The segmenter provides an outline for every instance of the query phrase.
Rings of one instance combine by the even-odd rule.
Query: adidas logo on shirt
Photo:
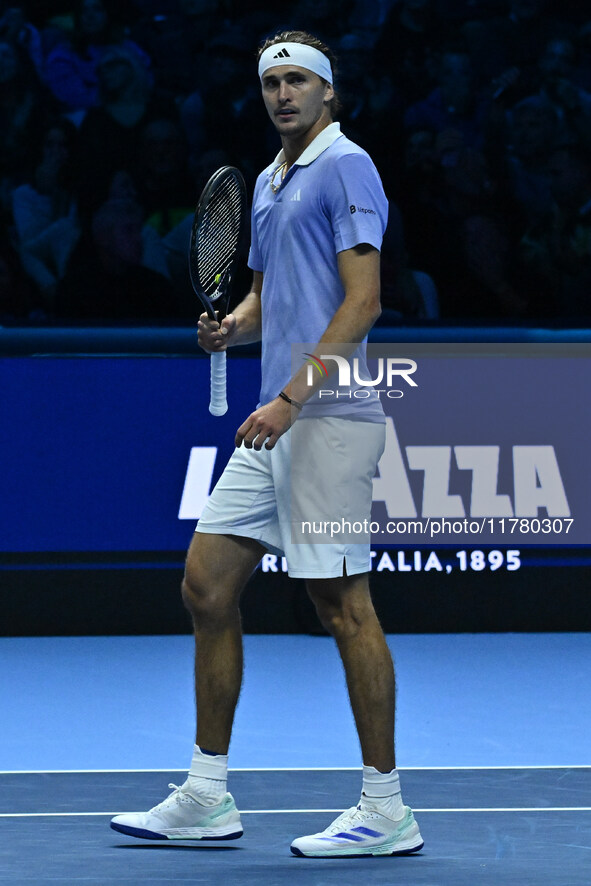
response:
[[[298,189],[293,195],[290,199],[290,201],[301,201],[301,189]]]
[[[288,58],[291,56],[290,55],[286,48],[281,49],[276,55],[273,56],[274,59],[281,58]]]

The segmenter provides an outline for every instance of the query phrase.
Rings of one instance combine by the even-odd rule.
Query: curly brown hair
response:
[[[266,39],[259,47],[257,51],[257,62],[263,53],[269,47],[277,44],[289,42],[294,43],[299,43],[313,47],[324,54],[330,62],[333,74],[333,82],[337,77],[337,60],[335,55],[331,49],[317,37],[305,31],[299,30],[280,31],[273,36]],[[335,94],[329,105],[332,118],[335,119],[342,105],[340,99],[335,90]]]

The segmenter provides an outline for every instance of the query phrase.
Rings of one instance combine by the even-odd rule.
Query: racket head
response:
[[[246,216],[246,186],[241,172],[234,167],[224,166],[217,170],[206,183],[198,202],[193,221],[189,247],[189,267],[191,283],[206,312],[211,319],[220,319],[227,312],[227,298],[229,294],[229,286],[244,233]]]

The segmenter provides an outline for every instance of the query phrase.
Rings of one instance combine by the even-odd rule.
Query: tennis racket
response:
[[[215,172],[204,187],[194,215],[189,248],[189,267],[192,286],[210,319],[220,322],[227,312],[229,300],[229,288],[244,230],[246,214],[246,187],[242,174],[235,167],[225,166]],[[214,415],[223,415],[227,411],[226,386],[226,351],[211,353],[210,372],[210,400],[209,411]]]

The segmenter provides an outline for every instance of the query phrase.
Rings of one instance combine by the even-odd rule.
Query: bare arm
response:
[[[201,347],[208,353],[225,350],[231,346],[252,343],[260,340],[261,334],[261,303],[260,299],[262,287],[263,275],[259,272],[254,272],[251,288],[249,292],[233,313],[222,319],[221,324],[211,320],[206,313],[202,314],[198,322],[198,341]]]
[[[345,293],[345,297],[323,334],[314,353],[320,353],[323,345],[328,343],[349,344],[348,353],[352,352],[357,344],[364,339],[380,314],[380,256],[377,250],[366,243],[338,254],[338,269]],[[278,439],[293,423],[295,410],[286,402],[278,397],[269,403],[263,405],[249,416],[237,431],[236,444],[260,450],[264,444],[267,449],[273,448]],[[283,389],[288,396],[303,404],[317,389],[306,384],[306,370],[304,366]],[[343,357],[348,355],[342,348]]]
[[[345,291],[345,299],[333,317],[318,343],[319,346],[329,343],[349,345],[349,348],[340,348],[339,353],[346,357],[354,350],[356,345],[364,339],[380,315],[380,253],[366,243],[338,254],[338,269]],[[311,397],[320,385],[321,379],[311,388],[307,383],[307,374],[304,366],[284,389],[289,396],[302,403]],[[317,347],[312,353],[319,354],[323,348]]]

